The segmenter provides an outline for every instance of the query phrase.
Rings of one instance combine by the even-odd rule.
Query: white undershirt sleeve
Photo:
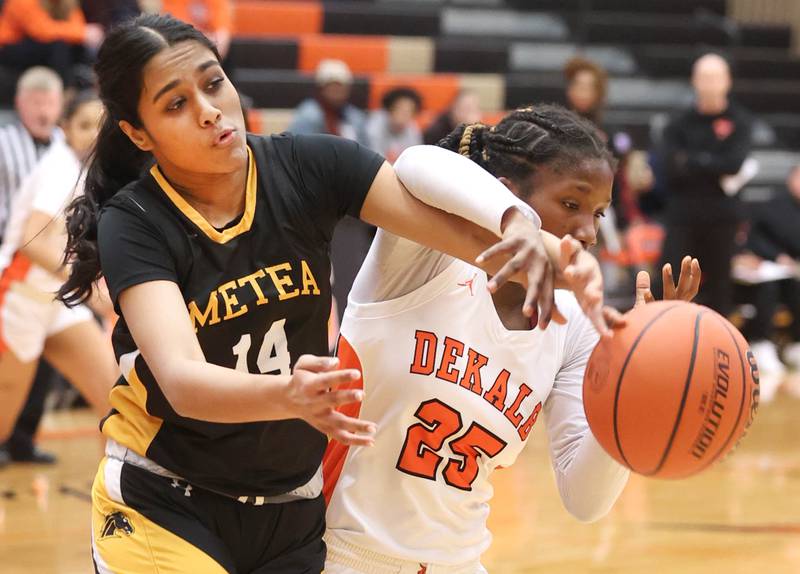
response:
[[[597,520],[607,514],[618,498],[627,482],[630,472],[606,453],[590,431],[583,407],[582,390],[584,374],[588,359],[598,339],[596,331],[583,314],[577,314],[569,319],[570,330],[567,335],[572,344],[544,407],[551,459],[559,492],[566,510],[579,520],[588,522]]]
[[[394,169],[399,179],[412,195],[424,203],[472,222],[501,237],[501,219],[508,209],[516,207],[536,224],[537,228],[541,228],[541,221],[533,209],[526,203],[517,197],[499,180],[471,160],[448,150],[434,146],[423,145],[407,148],[395,162]]]
[[[390,233],[379,228],[350,292],[349,298],[356,303],[368,303],[390,300],[410,293],[433,279],[455,261],[453,257],[418,244]]]

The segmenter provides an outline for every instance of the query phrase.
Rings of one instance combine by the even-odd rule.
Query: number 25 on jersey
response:
[[[400,471],[417,477],[435,480],[444,457],[438,454],[446,441],[461,431],[463,426],[460,413],[436,398],[421,403],[414,416],[421,421],[409,427],[396,467]],[[479,471],[478,458],[483,455],[490,458],[496,456],[505,448],[507,443],[474,421],[464,433],[450,441],[449,449],[460,458],[449,458],[442,472],[443,479],[448,485],[466,491],[470,491]]]

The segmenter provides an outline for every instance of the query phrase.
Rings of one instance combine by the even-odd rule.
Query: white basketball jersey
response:
[[[39,211],[51,216],[56,220],[53,224],[64,228],[63,215],[64,211],[76,193],[82,193],[85,175],[81,170],[81,163],[72,150],[63,140],[56,140],[31,172],[26,176],[12,202],[10,216],[0,246],[0,273],[10,266],[21,246],[26,226],[33,211]],[[24,276],[26,282],[42,293],[55,293],[63,283],[62,279],[36,264],[30,264]]]
[[[510,466],[520,453],[543,408],[557,374],[572,349],[566,332],[574,339],[575,329],[591,328],[570,292],[556,292],[558,307],[570,322],[566,325],[551,324],[546,330],[508,331],[500,321],[487,288],[487,276],[482,270],[457,260],[435,278],[409,294],[389,301],[361,304],[350,300],[342,323],[339,353],[343,366],[361,369],[365,401],[348,412],[378,424],[374,447],[347,447],[332,441],[325,458],[326,494],[330,501],[327,516],[328,529],[342,540],[382,554],[423,563],[456,564],[476,559],[489,547],[492,538],[486,526],[492,489],[488,476],[495,468]]]

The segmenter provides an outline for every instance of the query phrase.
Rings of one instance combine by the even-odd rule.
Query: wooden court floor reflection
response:
[[[800,574],[800,400],[781,394],[774,403],[763,407],[748,437],[732,457],[697,478],[676,482],[651,480],[634,476],[611,514],[595,524],[579,524],[563,510],[553,480],[542,428],[531,434],[531,443],[515,466],[495,473],[495,494],[490,521],[494,542],[483,561],[492,574],[545,573],[549,574],[602,573],[707,574],[714,571],[726,574]],[[101,452],[101,443],[88,413],[49,416],[42,446],[58,453],[61,463],[51,468],[17,465],[0,471],[0,574],[83,574],[92,572],[89,554],[89,489]]]
[[[495,538],[483,561],[491,573],[643,573],[664,574],[751,573],[767,574],[800,573],[800,401],[782,393],[773,403],[762,407],[751,430],[734,454],[700,476],[680,481],[653,480],[633,475],[619,501],[607,517],[594,524],[579,524],[562,508],[552,476],[542,429],[514,467],[495,473],[495,495],[490,523]]]

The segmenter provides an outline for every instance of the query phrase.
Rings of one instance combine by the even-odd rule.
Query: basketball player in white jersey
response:
[[[605,453],[591,434],[583,410],[581,393],[584,368],[599,335],[569,292],[557,291],[556,303],[567,324],[553,324],[543,331],[521,312],[525,292],[512,283],[496,289],[497,277],[489,278],[481,269],[380,231],[352,289],[342,326],[338,352],[342,364],[361,370],[365,400],[346,413],[377,423],[374,448],[348,447],[331,441],[325,459],[325,495],[329,499],[326,573],[485,573],[479,559],[492,540],[486,525],[492,491],[489,474],[514,462],[540,418],[545,422],[556,479],[565,508],[580,520],[595,520],[609,511],[622,490],[630,473]],[[614,162],[594,126],[560,107],[546,106],[513,112],[491,130],[481,125],[463,126],[439,144],[473,160],[430,146],[410,148],[394,167],[406,187],[421,200],[495,231],[500,226],[491,204],[511,191],[537,210],[543,229],[561,237],[570,233],[586,247],[595,243],[599,219],[610,203]],[[699,282],[699,265],[686,259],[677,293],[673,287],[666,296],[692,299]],[[475,204],[470,212],[445,199],[460,189],[475,190]],[[637,300],[652,300],[646,273],[637,279]],[[504,250],[503,244],[484,253],[487,258]]]
[[[80,305],[70,308],[55,299],[55,295],[68,274],[63,259],[66,232],[63,211],[76,193],[82,193],[82,164],[96,138],[103,109],[98,96],[90,91],[76,95],[66,106],[62,123],[65,139],[55,141],[23,182],[11,205],[10,215],[0,250],[0,441],[4,440],[13,426],[30,388],[41,355],[78,388],[100,417],[109,411],[108,394],[118,373],[110,341],[93,317],[88,305]],[[99,294],[89,302],[100,315],[111,313],[110,300]]]

